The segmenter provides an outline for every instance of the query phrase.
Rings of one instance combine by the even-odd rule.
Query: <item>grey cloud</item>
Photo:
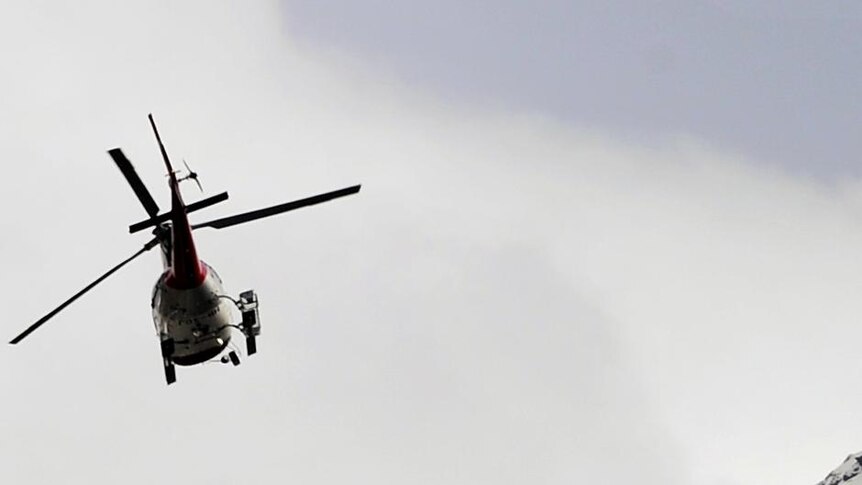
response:
[[[862,151],[854,127],[859,125],[859,65],[847,60],[859,55],[860,45],[858,37],[862,12],[857,4],[842,2],[826,4],[757,2],[607,2],[546,0],[537,2],[368,2],[287,0],[282,3],[286,22],[295,35],[373,60],[411,84],[421,86],[463,103],[552,114],[577,124],[601,127],[640,142],[681,133],[707,139],[729,150],[747,154],[760,163],[828,180],[860,175],[852,154]]]

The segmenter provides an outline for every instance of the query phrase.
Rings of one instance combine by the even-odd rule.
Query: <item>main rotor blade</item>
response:
[[[357,185],[342,189],[294,201],[266,208],[214,220],[199,224],[192,225],[192,229],[197,229],[207,227],[211,227],[219,229],[271,216],[296,209],[329,201],[341,197],[357,193],[360,191],[361,185]]]
[[[114,267],[98,278],[90,284],[47,314],[29,327],[24,331],[9,342],[11,344],[16,344],[26,337],[58,313],[76,300],[108,277],[133,260],[145,252],[155,247],[158,243],[158,238],[154,238],[143,247],[130,257]]]
[[[223,192],[222,193],[200,200],[185,207],[187,214],[210,206],[228,199],[228,192]],[[133,224],[129,228],[129,232],[134,233],[150,227],[158,225],[171,219],[172,214],[171,212],[167,212],[156,217],[152,218]]]
[[[154,218],[159,213],[159,208],[129,160],[119,147],[108,151],[109,154],[122,173],[149,215]]]

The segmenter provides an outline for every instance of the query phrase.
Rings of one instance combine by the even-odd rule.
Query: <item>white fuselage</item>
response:
[[[207,274],[199,287],[191,289],[180,289],[172,288],[167,284],[169,270],[165,271],[158,280],[153,291],[152,305],[154,322],[162,340],[169,338],[174,339],[174,350],[171,360],[178,365],[194,365],[214,358],[226,347],[230,339],[232,318],[230,301],[223,297],[224,293],[221,279],[207,263],[201,262]]]

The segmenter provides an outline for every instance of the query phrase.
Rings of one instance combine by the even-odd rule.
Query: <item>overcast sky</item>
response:
[[[290,31],[305,39],[352,53],[389,70],[404,83],[433,89],[438,94],[472,104],[494,104],[556,116],[580,126],[599,127],[641,141],[673,134],[692,135],[754,159],[754,163],[776,165],[797,173],[829,180],[842,175],[861,175],[853,154],[862,149],[859,135],[862,64],[856,60],[862,55],[862,5],[856,2],[670,0],[652,1],[627,0],[612,2],[557,0],[518,1],[464,1],[411,2],[327,0],[285,0],[283,9]]]
[[[237,368],[215,364],[178,370],[178,384],[166,388],[148,303],[161,264],[156,253],[142,257],[18,346],[2,349],[0,447],[4,483],[478,483],[813,484],[861,445],[855,424],[862,397],[852,390],[860,372],[862,196],[853,157],[859,147],[851,127],[858,116],[857,5],[834,3],[817,11],[802,2],[753,8],[737,3],[639,7],[472,5],[305,3],[91,1],[6,3],[0,9],[0,134],[7,176],[0,179],[0,207],[5,208],[1,287],[8,300],[2,329],[10,338],[98,274],[137,250],[147,236],[128,236],[126,226],[146,215],[105,152],[122,146],[161,205],[168,205],[166,183],[145,114],[154,112],[169,153],[195,167],[209,195],[228,189],[231,200],[192,218],[197,221],[363,182],[360,195],[243,227],[197,233],[199,254],[219,271],[232,295],[253,287],[260,293],[263,330],[258,353]]]

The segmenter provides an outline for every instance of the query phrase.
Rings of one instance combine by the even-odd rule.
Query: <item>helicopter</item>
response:
[[[69,305],[136,258],[158,246],[161,250],[163,270],[153,289],[151,304],[153,320],[159,339],[165,378],[168,386],[176,381],[176,366],[192,366],[216,360],[236,366],[240,361],[236,351],[228,349],[232,335],[238,331],[245,339],[247,356],[257,353],[257,338],[260,334],[259,303],[255,290],[243,291],[237,299],[226,294],[220,276],[210,265],[199,259],[193,236],[194,231],[205,228],[221,229],[359,193],[361,184],[293,201],[196,224],[189,223],[188,214],[227,200],[229,193],[223,192],[186,205],[180,190],[180,182],[191,180],[200,186],[197,173],[193,172],[184,161],[186,173],[183,177],[172,166],[152,115],[148,118],[165,164],[171,196],[171,209],[162,213],[130,161],[120,148],[110,149],[108,153],[138,198],[149,218],[129,226],[130,234],[152,228],[153,238],[144,244],[142,248],[109,270],[27,328],[8,343],[17,344]],[[234,321],[232,306],[239,310],[240,320]]]

